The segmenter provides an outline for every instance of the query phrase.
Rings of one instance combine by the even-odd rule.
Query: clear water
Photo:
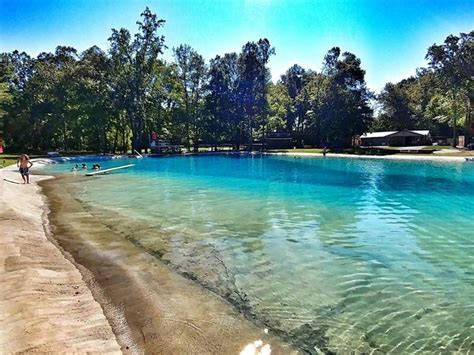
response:
[[[100,161],[103,168],[133,163],[136,167],[114,174],[83,179],[80,171],[70,181],[74,195],[96,213],[102,215],[104,223],[146,249],[159,255],[172,266],[226,297],[250,314],[308,350],[317,349],[336,352],[427,353],[474,353],[474,163],[457,163],[335,158],[299,158],[280,156],[193,156],[155,159]],[[73,166],[70,162],[46,167],[47,172],[66,172]]]

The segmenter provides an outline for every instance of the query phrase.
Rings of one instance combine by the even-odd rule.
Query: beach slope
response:
[[[21,179],[17,172],[4,170],[3,174],[6,180],[1,179],[0,186],[0,347],[4,353],[30,352],[78,352],[121,353],[120,348],[100,305],[96,302],[77,268],[47,236],[45,229],[47,225],[45,205],[40,188],[35,182],[48,177],[33,176],[31,185],[20,184]]]

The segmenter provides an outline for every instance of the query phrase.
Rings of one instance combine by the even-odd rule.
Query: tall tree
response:
[[[184,107],[185,145],[189,151],[192,141],[194,145],[194,150],[197,151],[199,139],[202,133],[203,123],[203,99],[205,94],[207,75],[207,68],[202,56],[200,55],[188,45],[185,44],[173,49],[177,71],[177,76],[182,88],[183,95],[182,100]]]
[[[119,132],[113,122],[119,116],[119,111],[114,109],[109,86],[111,67],[112,64],[106,53],[96,46],[93,46],[82,53],[77,64],[77,68],[76,97],[78,102],[79,118],[82,122],[81,126],[76,133],[81,140],[81,144],[96,151],[106,152],[117,148],[117,136]],[[109,136],[111,132],[113,136]]]
[[[241,117],[238,113],[237,91],[239,74],[238,75],[237,53],[229,53],[222,56],[217,56],[210,61],[209,72],[209,78],[207,90],[208,94],[206,101],[206,105],[207,109],[210,114],[209,129],[210,138],[213,143],[215,149],[217,149],[217,141],[229,139],[235,142],[239,135],[237,117]]]
[[[291,114],[292,104],[291,97],[288,92],[287,86],[282,83],[272,84],[274,83],[268,83],[268,93],[267,95],[269,108],[268,117],[268,130],[273,131],[278,131],[283,130],[288,128],[288,120]]]
[[[410,98],[408,87],[414,84],[415,78],[406,79],[397,84],[387,83],[378,98],[379,103],[382,105],[382,111],[376,122],[376,129],[395,130],[412,129],[419,128],[418,122],[418,118],[414,103],[411,97]]]
[[[113,65],[112,84],[117,103],[119,101],[129,120],[132,132],[132,149],[139,149],[148,145],[148,135],[145,129],[145,121],[152,105],[152,92],[155,80],[154,69],[159,55],[163,53],[164,46],[164,35],[158,35],[159,28],[163,26],[165,21],[156,17],[147,7],[141,15],[143,21],[138,21],[139,31],[132,40],[129,30],[123,28],[119,30],[113,29],[109,40],[111,44],[110,53]]]
[[[418,69],[416,76],[405,79],[395,84],[390,83],[386,84],[384,89],[378,97],[378,102],[380,106],[380,111],[378,117],[373,121],[372,129],[377,130],[425,129],[430,129],[433,135],[445,135],[449,134],[448,128],[451,127],[454,121],[452,118],[454,103],[440,83],[439,76],[435,74],[432,69]],[[458,114],[456,121],[457,123],[462,122],[462,117]]]
[[[443,44],[439,45],[434,44],[429,48],[425,58],[429,61],[429,65],[439,76],[445,89],[449,94],[454,103],[453,112],[453,146],[457,146],[457,140],[456,119],[463,106],[466,108],[466,114],[468,125],[470,125],[470,109],[473,105],[474,97],[474,31],[467,33],[462,33],[458,36],[451,35],[446,38]],[[470,127],[467,128],[466,133],[469,133]]]
[[[253,131],[259,123],[263,123],[268,107],[267,108],[266,93],[267,83],[270,79],[269,71],[267,65],[271,55],[275,54],[275,50],[271,45],[267,38],[261,39],[257,42],[249,42],[244,45],[238,60],[240,76],[239,87],[239,93],[244,112],[248,133],[249,149],[253,148]]]
[[[306,111],[307,104],[302,99],[305,95],[300,95],[308,79],[308,74],[305,69],[297,64],[295,64],[287,70],[285,74],[281,76],[281,82],[286,86],[288,94],[291,100],[291,109],[287,117],[287,130],[291,131],[296,123],[297,128],[301,128]]]
[[[327,114],[332,116],[330,120],[332,143],[339,146],[351,146],[353,135],[360,134],[368,129],[373,117],[370,104],[373,94],[368,90],[365,80],[365,70],[362,69],[360,59],[350,52],[345,52],[341,54],[339,47],[334,47],[329,51],[324,60],[322,74],[327,76],[330,80],[330,92],[332,96],[333,110]]]

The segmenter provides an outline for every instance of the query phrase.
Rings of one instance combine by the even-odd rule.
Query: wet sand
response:
[[[39,187],[36,182],[47,177],[32,176],[30,185],[21,185],[21,178],[16,170],[12,169],[0,171],[0,335],[0,352],[7,354],[12,353],[34,352],[57,353],[61,352],[80,353],[92,352],[107,353],[120,353],[120,347],[110,325],[99,304],[95,299],[73,260],[69,259],[47,234],[48,223],[46,217],[45,203]]]
[[[50,211],[49,217],[54,237],[62,248],[70,254],[83,273],[95,298],[102,306],[120,345],[125,352],[137,353],[183,354],[237,354],[244,350],[250,354],[254,353],[254,342],[263,353],[271,347],[271,354],[288,354],[296,351],[247,319],[234,307],[224,299],[175,272],[156,258],[122,237],[105,225],[99,218],[88,211],[67,192],[67,184],[61,184],[61,179],[42,181],[43,190],[48,199]]]

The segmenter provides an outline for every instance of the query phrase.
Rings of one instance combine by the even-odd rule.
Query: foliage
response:
[[[180,85],[180,99],[182,115],[181,114],[186,148],[189,150],[191,143],[191,135],[195,151],[198,151],[198,144],[203,132],[205,126],[204,107],[205,87],[207,79],[207,68],[203,57],[200,55],[188,45],[181,45],[173,50],[176,62],[176,72],[178,81]]]
[[[153,106],[157,104],[154,99],[156,98],[153,91],[156,78],[155,66],[159,65],[158,56],[163,53],[164,43],[164,37],[157,34],[158,29],[163,26],[165,21],[157,18],[147,7],[141,15],[143,19],[142,22],[138,21],[139,32],[135,34],[133,40],[128,30],[123,28],[119,30],[113,29],[109,39],[111,46],[109,51],[113,65],[111,79],[112,93],[117,106],[124,111],[128,119],[132,133],[132,149],[139,149],[148,144],[148,138],[146,134],[146,120],[150,116]]]
[[[366,131],[372,120],[372,110],[369,102],[373,94],[367,89],[365,81],[365,72],[361,67],[361,62],[354,54],[347,52],[341,54],[339,47],[333,47],[325,57],[322,74],[312,73],[308,75],[307,83],[297,98],[306,110],[307,108],[304,124],[312,134],[312,144],[319,146],[326,145],[339,147],[350,146],[352,138],[355,134],[360,134]]]
[[[301,94],[308,80],[308,72],[303,68],[297,64],[295,64],[287,70],[285,74],[281,76],[281,82],[287,89],[288,97],[289,95],[291,101],[287,121],[287,130],[297,129],[301,129],[307,109],[307,102],[303,100]]]
[[[268,64],[275,52],[268,39],[246,42],[240,51],[216,56],[207,63],[201,55],[185,43],[173,49],[174,61],[168,64],[161,57],[166,47],[164,37],[160,33],[165,22],[146,8],[141,15],[137,33],[132,34],[125,28],[112,29],[107,52],[94,46],[79,54],[73,47],[58,46],[53,53],[42,53],[35,58],[17,51],[0,54],[0,125],[8,151],[45,151],[51,149],[106,152],[148,148],[150,132],[196,151],[203,145],[217,149],[220,144],[231,144],[236,150],[246,145],[250,150],[254,141],[262,139],[268,132],[285,131],[291,134],[296,145],[346,147],[351,145],[352,137],[371,129],[394,130],[409,128],[431,128],[435,135],[446,134],[449,127],[459,127],[470,118],[466,99],[473,99],[473,32],[448,37],[443,44],[430,46],[427,56],[429,68],[419,70],[415,76],[394,84],[388,83],[377,98],[377,116],[373,116],[374,96],[367,88],[361,61],[355,54],[333,47],[325,56],[321,72],[314,72],[295,64],[275,83],[271,82]]]
[[[267,127],[268,131],[282,131],[288,128],[288,122],[293,122],[292,118],[290,118],[292,101],[287,88],[284,84],[280,83],[275,84],[269,83],[267,88],[268,94],[268,104],[269,106]]]
[[[217,142],[222,141],[231,140],[236,147],[240,141],[240,126],[242,115],[242,108],[239,101],[239,83],[240,77],[238,61],[238,55],[235,53],[227,53],[223,57],[217,56],[211,60],[209,69],[208,94],[206,101],[206,107],[210,115],[208,130],[210,140],[213,144],[215,149],[217,149]]]
[[[434,135],[448,135],[451,127],[455,138],[458,130],[465,124],[464,134],[469,136],[468,119],[470,115],[470,108],[474,99],[474,30],[469,33],[462,33],[458,36],[449,35],[441,46],[435,44],[428,49],[426,57],[429,64],[428,69],[420,69],[415,77],[411,77],[395,84],[388,83],[378,98],[382,110],[374,122],[373,129],[395,130],[404,129],[429,128]]]
[[[237,91],[239,103],[243,109],[239,111],[240,116],[237,120],[247,132],[246,139],[250,144],[250,150],[252,147],[254,129],[265,125],[268,109],[266,95],[267,84],[270,80],[270,74],[267,65],[271,55],[275,54],[275,51],[267,39],[261,39],[257,42],[247,42],[243,47],[238,59],[238,66],[239,74]],[[237,140],[236,144],[238,148],[239,143]]]

